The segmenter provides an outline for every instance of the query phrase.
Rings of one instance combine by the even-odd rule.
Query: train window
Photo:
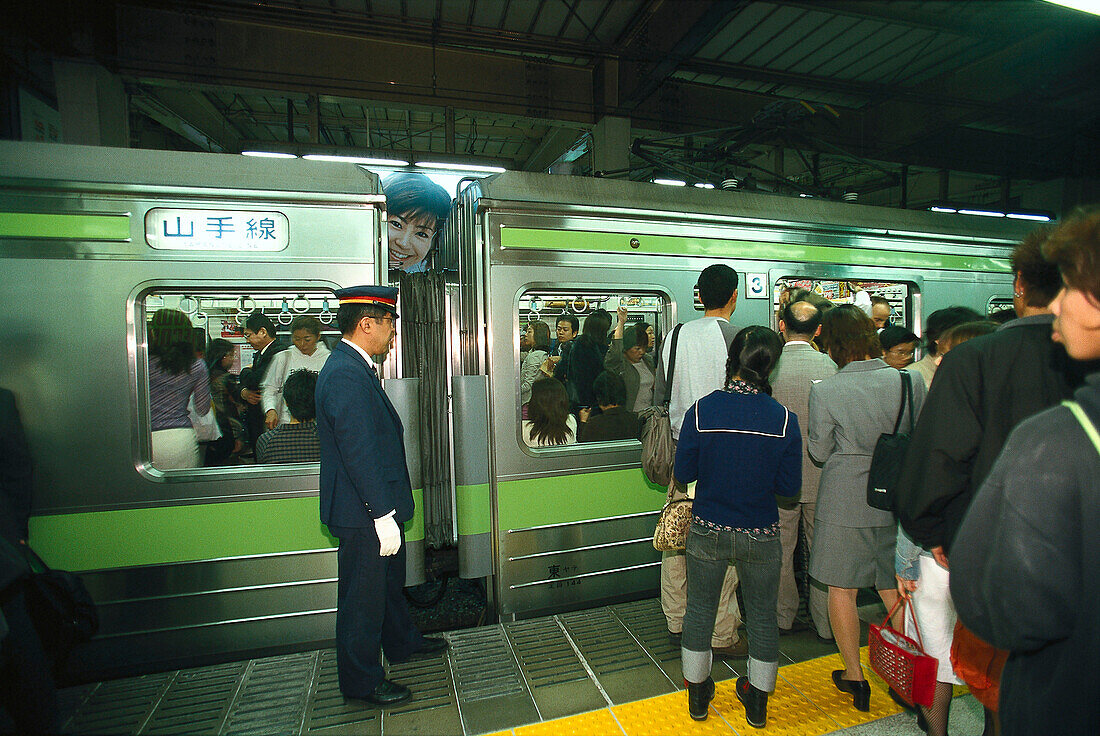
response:
[[[149,440],[141,464],[158,472],[319,461],[312,401],[315,374],[295,372],[302,368],[317,373],[329,355],[329,349],[340,337],[335,321],[338,302],[333,292],[312,286],[307,291],[261,290],[158,289],[146,294],[138,303],[141,318],[135,337],[139,348],[138,384],[143,391],[138,405]]]
[[[653,404],[654,377],[654,350],[669,301],[666,295],[612,290],[584,290],[558,291],[542,289],[526,291],[519,296],[517,314],[516,389],[519,409],[517,437],[522,445],[534,449],[561,444],[600,442],[637,443],[639,426],[636,413]]]
[[[905,327],[920,335],[919,301],[913,297],[918,293],[914,284],[904,282],[824,279],[797,277],[778,278],[773,291],[774,325],[778,330],[778,317],[792,296],[798,296],[800,292],[810,292],[810,300],[823,299],[836,304],[856,303],[867,309],[879,328],[891,324]]]

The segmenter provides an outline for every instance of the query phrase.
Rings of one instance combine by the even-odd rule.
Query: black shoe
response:
[[[689,714],[692,719],[698,721],[706,720],[708,716],[708,707],[715,694],[715,685],[712,678],[708,677],[703,683],[691,683],[685,680],[685,685],[688,691],[688,698]]]
[[[854,707],[858,710],[865,712],[869,711],[870,689],[869,683],[865,680],[857,681],[848,680],[843,678],[844,670],[836,670],[832,672],[832,678],[837,689],[843,692],[852,694]]]
[[[737,677],[735,689],[737,697],[745,707],[746,721],[755,728],[763,728],[766,724],[768,693],[758,689],[750,684],[746,676]]]
[[[389,680],[383,679],[371,692],[363,696],[349,699],[364,701],[380,707],[388,707],[409,699],[412,693],[409,688]]]
[[[681,646],[682,636],[682,632],[674,632],[668,629],[668,635],[670,640],[677,646]]]
[[[450,646],[445,638],[438,637],[424,637],[424,643],[414,655],[427,655],[434,654],[445,651]]]

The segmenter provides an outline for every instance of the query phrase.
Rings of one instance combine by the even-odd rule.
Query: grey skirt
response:
[[[858,528],[841,526],[818,519],[815,524],[814,537],[809,569],[810,576],[821,583],[833,587],[854,589],[872,587],[877,590],[893,589],[896,585],[894,574],[894,563],[896,539],[896,530],[894,526]]]

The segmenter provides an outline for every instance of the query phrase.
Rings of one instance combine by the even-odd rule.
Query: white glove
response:
[[[380,547],[380,556],[384,557],[394,555],[399,551],[401,544],[401,533],[400,528],[394,519],[393,514],[385,517],[373,520]]]

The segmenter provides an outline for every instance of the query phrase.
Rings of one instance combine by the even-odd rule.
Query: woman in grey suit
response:
[[[809,574],[829,588],[829,621],[846,669],[831,674],[837,689],[852,694],[855,708],[869,711],[870,690],[859,661],[860,626],[856,606],[857,589],[873,586],[889,609],[897,599],[893,569],[896,528],[892,513],[870,507],[866,501],[866,485],[873,451],[881,433],[892,433],[901,399],[902,373],[881,360],[882,351],[873,321],[855,305],[844,305],[826,312],[821,328],[824,345],[840,369],[835,375],[812,385],[809,398],[808,450],[813,460],[824,465],[817,500],[816,529]],[[918,413],[927,389],[918,376],[911,376],[914,412]],[[901,426],[909,422],[907,410]]]

